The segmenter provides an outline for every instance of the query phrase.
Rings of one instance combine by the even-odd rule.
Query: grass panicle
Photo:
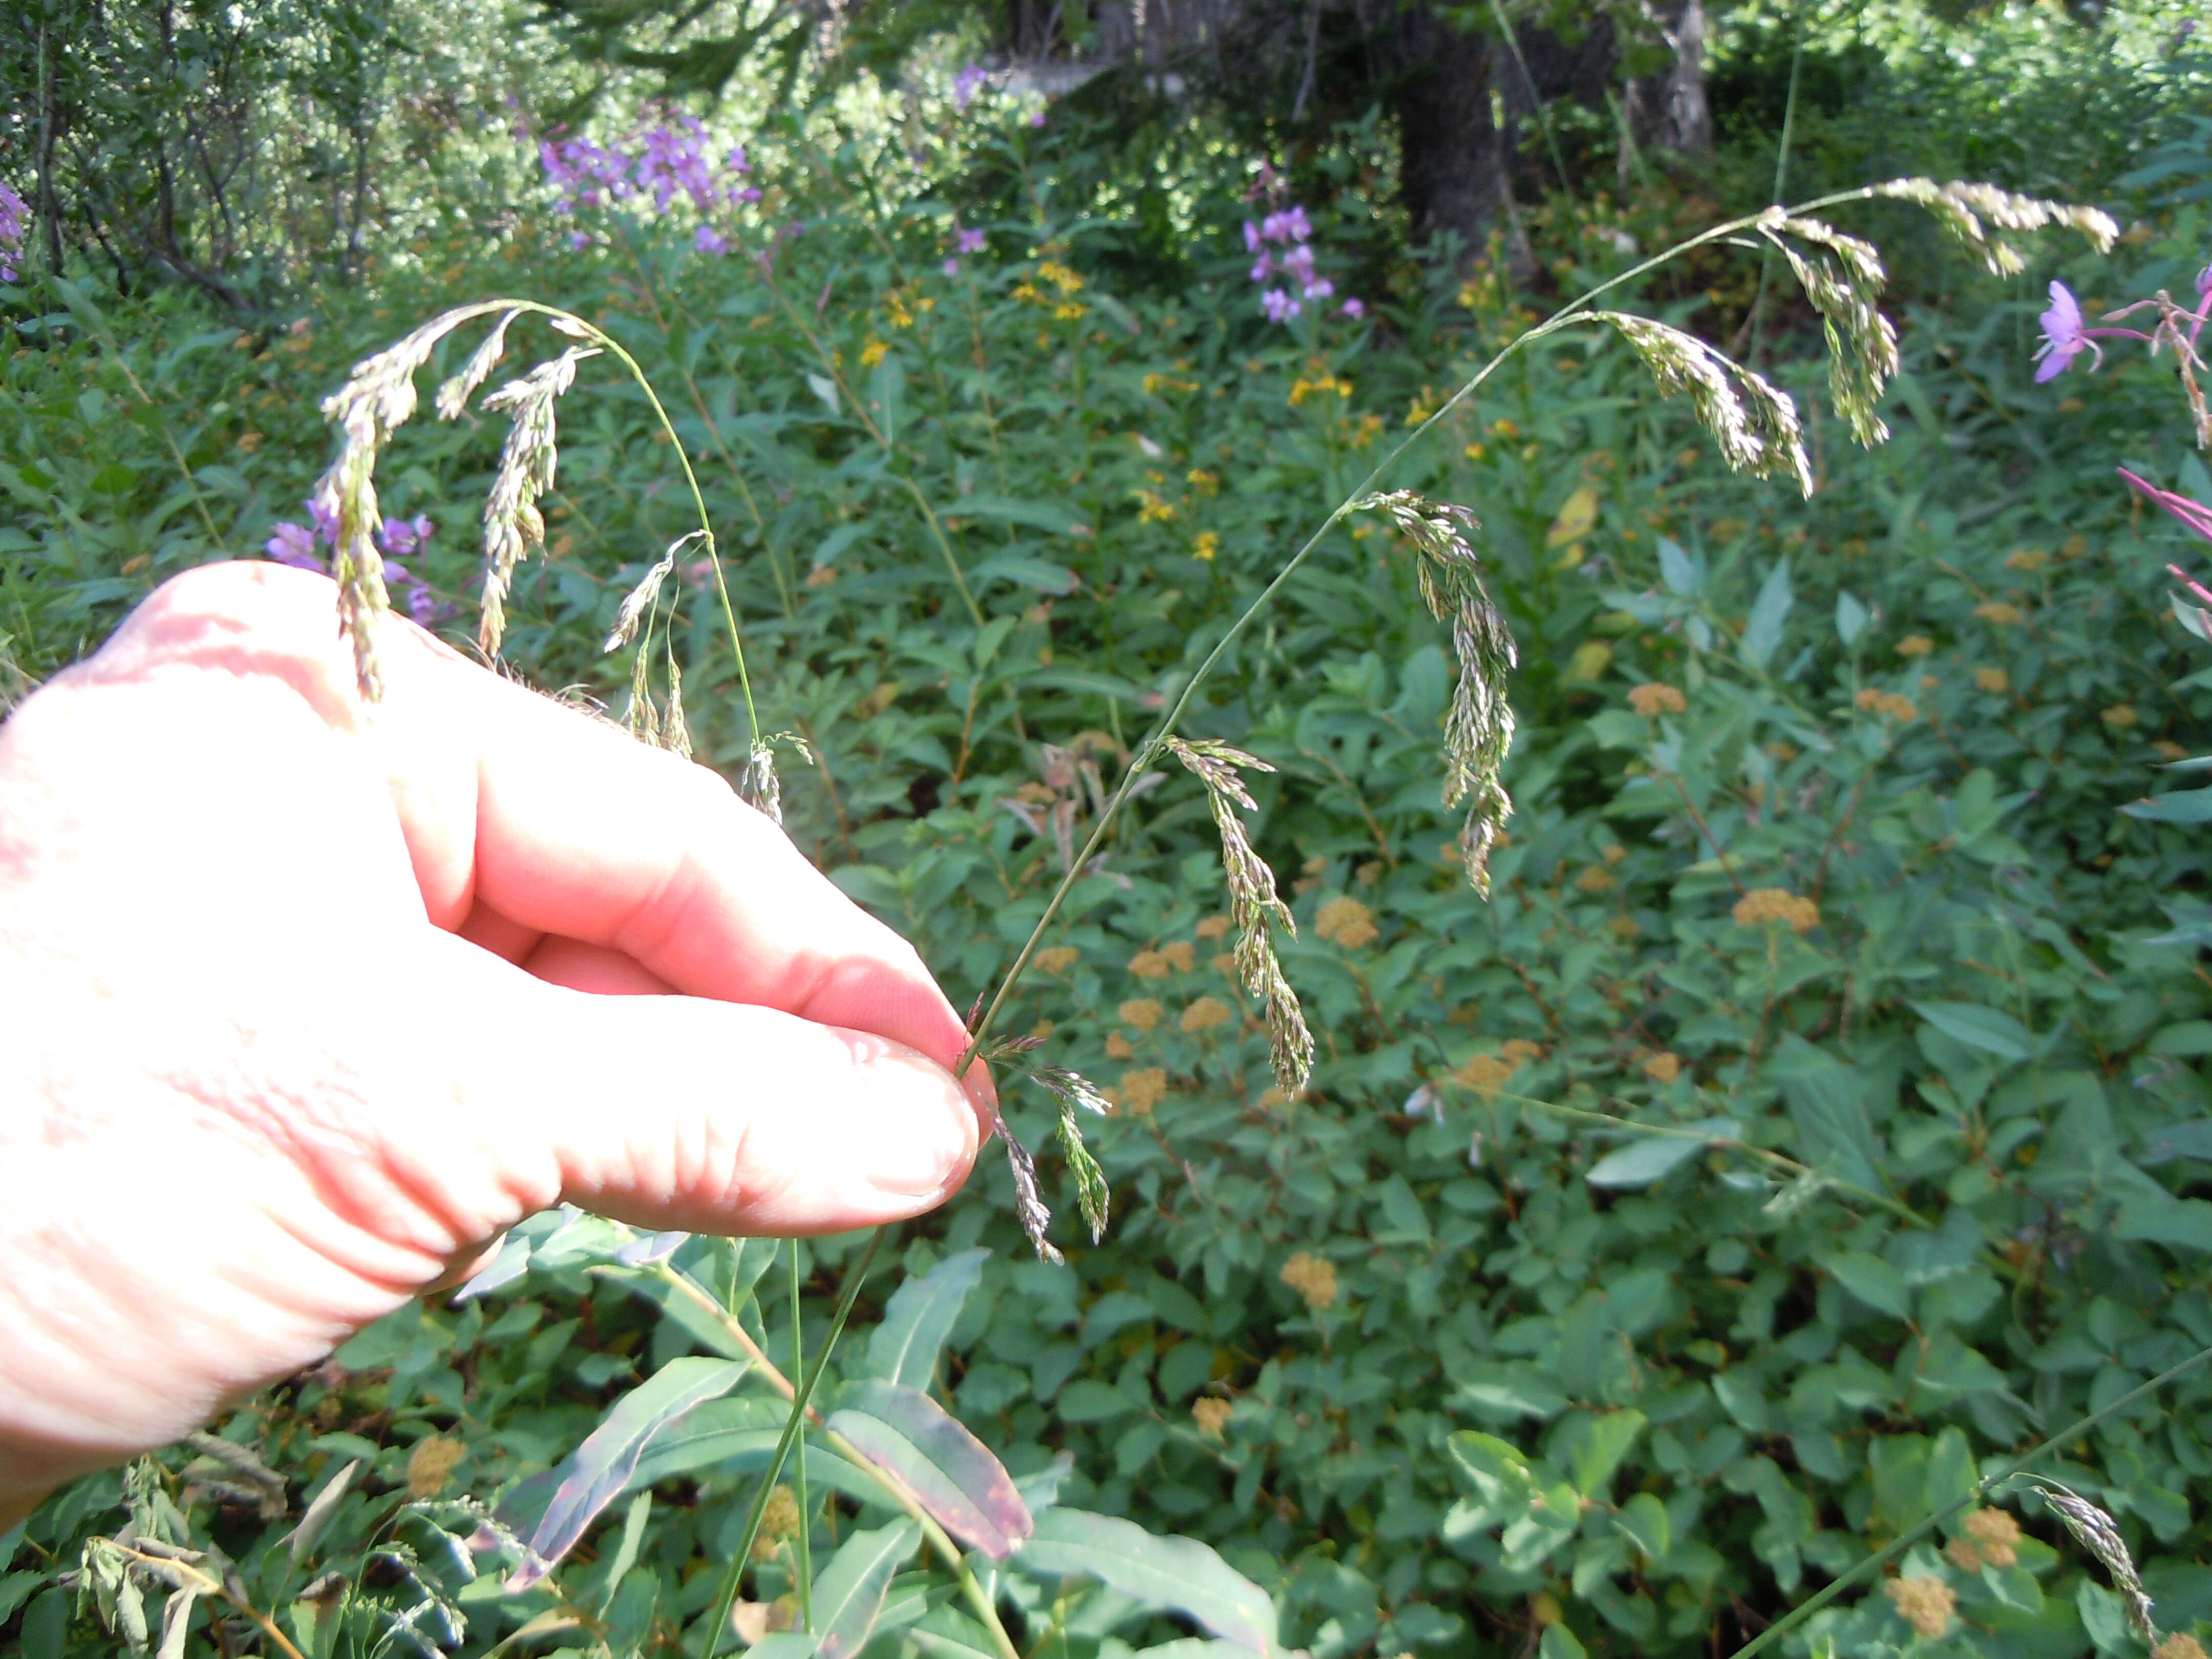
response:
[[[2120,1599],[2130,1630],[2148,1647],[2156,1645],[2160,1636],[2153,1618],[2154,1607],[2126,1544],[2112,1515],[2047,1475],[2024,1478],[2022,1484],[2033,1492],[2056,1513],[2075,1541],[2105,1567]]]
[[[1990,226],[2002,232],[2028,233],[2055,226],[2074,228],[2089,240],[2100,253],[2108,253],[2119,232],[2112,218],[2095,208],[2018,195],[1990,184],[1954,180],[1940,184],[1927,177],[1892,179],[1873,188],[1875,195],[1915,203],[1927,209],[1947,232],[1995,275],[2010,277],[2025,270],[2025,260],[2016,247],[2002,235],[1990,234]]]
[[[1295,938],[1297,930],[1291,913],[1278,895],[1273,871],[1254,849],[1239,811],[1257,809],[1238,772],[1242,769],[1273,772],[1273,766],[1224,743],[1170,738],[1164,743],[1169,751],[1204,785],[1221,843],[1223,864],[1231,902],[1231,921],[1236,937],[1232,955],[1237,976],[1249,994],[1262,1004],[1276,1084],[1286,1097],[1296,1098],[1307,1085],[1315,1055],[1315,1043],[1297,998],[1282,971],[1273,946],[1272,927],[1279,925]]]
[[[1434,617],[1449,624],[1460,672],[1446,723],[1447,774],[1443,799],[1447,809],[1467,805],[1459,845],[1470,885],[1486,898],[1489,893],[1488,856],[1513,807],[1500,775],[1515,731],[1515,718],[1505,692],[1509,676],[1518,662],[1511,633],[1481,580],[1480,565],[1463,531],[1477,527],[1472,512],[1455,504],[1434,502],[1415,491],[1400,490],[1358,497],[1348,510],[1382,513],[1416,549],[1421,594]]]
[[[544,543],[544,520],[535,503],[554,483],[557,465],[555,404],[574,383],[577,365],[599,353],[595,346],[573,346],[483,398],[483,409],[508,412],[512,422],[483,512],[484,556],[478,643],[487,656],[497,656],[504,636],[505,598],[520,561]]]
[[[1821,318],[1827,350],[1832,404],[1859,444],[1869,447],[1887,441],[1889,429],[1875,411],[1887,381],[1898,372],[1899,361],[1895,328],[1877,307],[1887,275],[1873,245],[1814,219],[1784,216],[1760,228],[1769,242],[1783,254],[1808,299]],[[1791,238],[1808,246],[1809,252],[1794,245]]]
[[[1599,310],[1584,319],[1615,328],[1636,354],[1663,395],[1688,394],[1699,422],[1712,434],[1724,460],[1732,470],[1760,477],[1791,476],[1807,497],[1813,493],[1814,481],[1794,401],[1765,379],[1695,336],[1654,319],[1627,313]]]

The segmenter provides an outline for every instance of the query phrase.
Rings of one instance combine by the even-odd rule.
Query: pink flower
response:
[[[2051,307],[2039,318],[2045,337],[2035,356],[2043,364],[2033,377],[2038,384],[2047,382],[2067,370],[2072,361],[2083,349],[2090,349],[2096,362],[2101,363],[2101,350],[2086,335],[2078,301],[2063,283],[2054,280],[2050,286]]]
[[[956,109],[964,110],[988,78],[987,73],[980,64],[970,64],[961,70],[955,76],[952,85],[952,95]]]
[[[1243,239],[1248,252],[1259,252],[1262,245],[1261,232],[1250,220],[1243,222]]]
[[[944,275],[948,277],[957,276],[960,268],[958,259],[949,257],[943,260],[941,268]]]
[[[1263,252],[1259,256],[1251,268],[1249,275],[1252,283],[1260,283],[1267,281],[1274,268],[1274,262],[1269,254]]]
[[[427,515],[418,515],[412,520],[387,520],[380,529],[377,538],[383,553],[387,559],[406,558],[422,550],[435,528]]]
[[[975,254],[985,252],[988,246],[988,235],[981,230],[961,229],[957,234],[956,242],[957,252],[963,254]]]
[[[2199,536],[2212,541],[2212,507],[2185,496],[2160,489],[2124,467],[2116,470],[2130,488]]]
[[[1283,288],[1267,290],[1261,296],[1262,309],[1270,322],[1280,324],[1299,314],[1302,307]]]
[[[1356,297],[1348,297],[1338,313],[1341,316],[1355,319],[1364,317],[1366,308],[1361,300]]]
[[[729,247],[728,241],[710,225],[702,224],[697,228],[694,239],[696,250],[703,253],[718,255],[726,252]]]

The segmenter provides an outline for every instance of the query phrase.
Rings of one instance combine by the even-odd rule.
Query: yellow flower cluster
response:
[[[1212,1397],[1202,1397],[1193,1402],[1191,1415],[1198,1431],[1203,1437],[1220,1439],[1233,1411],[1230,1401]]]
[[[1139,488],[1130,491],[1139,501],[1139,523],[1168,522],[1178,517],[1178,509],[1149,489]]]
[[[1984,667],[1975,670],[1975,681],[1978,690],[1993,694],[2002,694],[2009,691],[2010,683],[2008,672],[2002,667]]]
[[[1325,373],[1312,380],[1302,376],[1294,382],[1289,395],[1289,402],[1294,407],[1301,407],[1310,398],[1333,392],[1340,398],[1348,399],[1355,389],[1348,379],[1331,373]]]
[[[437,1497],[444,1489],[450,1474],[465,1453],[465,1443],[459,1438],[432,1434],[416,1443],[405,1464],[409,1496],[416,1500]]]
[[[1038,951],[1033,959],[1036,967],[1042,971],[1049,974],[1062,973],[1078,960],[1079,953],[1076,947],[1062,945],[1048,947]]]
[[[1188,941],[1177,940],[1155,950],[1141,951],[1129,961],[1128,969],[1132,975],[1141,979],[1164,979],[1172,971],[1191,972],[1195,963],[1194,946]]]
[[[1955,1605],[1955,1593],[1947,1583],[1934,1575],[1923,1574],[1887,1580],[1883,1589],[1899,1613],[1923,1637],[1941,1636],[1950,1626]]]
[[[1954,1540],[1944,1553],[1960,1570],[1977,1572],[1984,1563],[2002,1569],[2017,1564],[2017,1546],[2023,1535],[2017,1521],[2008,1511],[1987,1507],[1971,1513],[1963,1523],[1966,1535]]]
[[[887,292],[884,299],[884,307],[887,318],[892,326],[900,329],[910,328],[914,321],[914,313],[902,294],[896,289]]]
[[[1669,1051],[1659,1051],[1645,1057],[1641,1063],[1641,1069],[1647,1078],[1662,1085],[1671,1084],[1680,1074],[1682,1065],[1680,1057]]]
[[[1658,683],[1645,683],[1631,688],[1627,695],[1631,706],[1637,714],[1646,718],[1652,718],[1662,714],[1680,714],[1686,711],[1686,699],[1682,691],[1673,686]]]
[[[802,1517],[791,1487],[780,1485],[772,1491],[765,1504],[751,1553],[756,1559],[766,1559],[772,1555],[778,1542],[798,1536]]]
[[[1192,545],[1192,556],[1202,562],[1211,562],[1217,557],[1219,548],[1219,538],[1217,532],[1207,531],[1200,533],[1194,540]]]
[[[1334,1305],[1340,1295],[1335,1269],[1330,1261],[1304,1251],[1294,1254],[1280,1269],[1279,1280],[1300,1296],[1310,1308],[1317,1310]]]
[[[1121,1002],[1117,1011],[1120,1018],[1125,1024],[1140,1032],[1148,1032],[1156,1027],[1164,1013],[1163,1006],[1156,999],[1146,998]]]
[[[1186,380],[1182,380],[1164,373],[1150,372],[1143,377],[1142,388],[1146,396],[1156,396],[1164,390],[1188,393],[1198,390],[1196,382]]]
[[[1195,1034],[1215,1029],[1230,1022],[1233,1017],[1231,1009],[1218,999],[1207,995],[1197,999],[1186,1008],[1179,1022],[1181,1030],[1186,1033]]]
[[[1977,605],[1972,612],[1975,616],[2000,626],[2015,624],[2022,620],[2024,613],[2020,608],[2009,603],[2002,601],[1989,601]]]
[[[2047,562],[2047,555],[2040,550],[2021,549],[2010,553],[2004,561],[2006,568],[2033,573],[2039,569]]]
[[[2194,1636],[2185,1632],[2176,1632],[2170,1635],[2153,1650],[2153,1659],[2212,1659]]]
[[[1218,475],[1206,470],[1194,468],[1186,473],[1186,483],[1198,494],[1209,495],[1218,492],[1219,480]]]
[[[1147,1067],[1124,1073],[1115,1092],[1115,1104],[1137,1115],[1148,1115],[1164,1097],[1167,1080],[1165,1071],[1158,1067]]]
[[[2123,730],[2136,725],[2140,718],[2137,712],[2130,705],[2122,704],[2103,709],[2100,714],[2100,720],[2111,729]]]
[[[1754,890],[1744,895],[1732,908],[1732,917],[1737,925],[1748,927],[1775,921],[1782,922],[1801,935],[1819,924],[1820,918],[1818,906],[1813,900],[1792,894],[1785,889],[1771,887]]]
[[[872,368],[881,362],[887,354],[888,348],[884,342],[872,335],[864,344],[860,355],[860,360],[864,367]]]
[[[1589,894],[1600,894],[1613,889],[1617,884],[1615,877],[1602,866],[1593,865],[1585,868],[1577,877],[1574,884],[1578,890]]]
[[[1197,923],[1194,931],[1199,939],[1210,940],[1224,937],[1229,932],[1232,924],[1231,917],[1225,915],[1213,915],[1202,919]]]
[[[1380,935],[1367,906],[1347,896],[1339,896],[1325,902],[1316,913],[1315,930],[1319,938],[1337,943],[1346,949],[1358,949],[1373,942]]]
[[[1869,687],[1862,689],[1855,696],[1855,706],[1862,709],[1870,710],[1901,721],[1911,721],[1917,718],[1917,708],[1908,697]]]
[[[1910,659],[1923,657],[1932,653],[1936,647],[1933,639],[1924,635],[1914,634],[1901,638],[1894,647],[1898,654]]]

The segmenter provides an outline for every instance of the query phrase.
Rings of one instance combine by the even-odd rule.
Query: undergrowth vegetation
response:
[[[184,1595],[179,1639],[303,1653],[704,1650],[731,1565],[745,1568],[732,1636],[765,1654],[1097,1655],[1698,1654],[1731,1650],[1867,1554],[1949,1509],[1897,1567],[1792,1633],[1800,1653],[2048,1656],[2145,1651],[2125,1581],[2061,1512],[2069,1493],[2108,1512],[2169,1659],[2212,1635],[2203,1508],[2212,1456],[2212,1376],[2126,1396],[2212,1343],[2212,1115],[2198,1067],[2212,1049],[2211,914],[2196,826],[2121,811],[2204,744],[2212,681],[2167,596],[2196,547],[2112,469],[2212,498],[2163,358],[2033,384],[2036,315],[2056,275],[2099,311],[2160,288],[2191,295],[2209,240],[2200,206],[2134,197],[2135,226],[2106,261],[2047,237],[2022,277],[1953,275],[1943,307],[1905,310],[1884,446],[1862,450],[1828,406],[1806,313],[1771,301],[1764,369],[1803,410],[1814,493],[1734,476],[1620,338],[1599,329],[1547,340],[1449,413],[1385,483],[1470,508],[1487,586],[1518,641],[1511,818],[1478,897],[1438,791],[1453,642],[1425,607],[1413,554],[1380,517],[1334,529],[1197,695],[1185,730],[1254,753],[1252,834],[1298,925],[1278,946],[1318,1047],[1303,1092],[1275,1086],[1267,1029],[1239,987],[1216,826],[1200,784],[1173,769],[1117,816],[1000,1022],[1101,1086],[1115,1110],[1086,1128],[1115,1199],[1103,1242],[1077,1234],[1075,1180],[1045,1160],[1063,1266],[1033,1258],[1001,1166],[877,1258],[848,1238],[769,1246],[652,1238],[573,1215],[531,1223],[467,1299],[394,1316],[190,1448],[76,1485],[0,1547],[0,1630],[35,1659],[108,1647],[150,1586]],[[1373,212],[1355,149],[1252,206],[1215,181],[1179,285],[1116,285],[1127,230],[1056,199],[1051,133],[979,105],[963,175],[937,189],[863,143],[757,147],[759,202],[538,205],[499,246],[433,243],[289,325],[240,330],[174,290],[123,301],[82,283],[36,289],[0,350],[0,698],[73,660],[162,576],[261,545],[319,560],[307,498],[331,453],[314,407],[358,360],[451,302],[514,294],[586,317],[644,366],[704,492],[758,713],[749,720],[711,563],[679,550],[629,659],[602,653],[621,601],[698,520],[647,395],[595,359],[562,403],[543,550],[507,593],[503,655],[531,679],[665,729],[675,673],[691,752],[736,779],[774,732],[786,829],[854,896],[911,936],[961,1006],[1001,981],[1163,708],[1330,506],[1539,312],[1481,262],[1472,279],[1410,266],[1346,314]],[[476,532],[504,423],[471,414],[401,431],[378,475],[408,577],[393,597],[459,642],[476,634]],[[954,1415],[1012,1474],[926,1576],[928,1522],[870,1471]],[[1570,298],[1634,263],[1620,210],[1556,198],[1533,221],[1550,276]],[[1269,321],[1240,222],[1297,204],[1329,295]],[[842,1281],[858,1299],[793,1486],[761,1480]],[[1745,319],[1756,254],[1714,272],[1725,307],[1656,285],[1641,297],[1711,338]],[[1955,1507],[2038,1440],[2118,1405],[2019,1487]],[[1149,1555],[1119,1521],[1206,1541],[1220,1559]],[[1011,1097],[1011,1131],[1043,1144],[1054,1105]],[[1698,204],[1661,189],[1638,211],[1696,217]],[[558,1480],[595,1500],[568,1526]]]

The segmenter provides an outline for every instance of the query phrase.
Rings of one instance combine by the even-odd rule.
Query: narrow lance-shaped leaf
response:
[[[848,1538],[813,1586],[812,1597],[819,1659],[849,1659],[861,1651],[872,1633],[892,1577],[921,1542],[921,1529],[914,1522],[903,1520],[888,1528],[855,1533]]]
[[[652,1378],[619,1400],[585,1442],[559,1468],[560,1482],[528,1545],[532,1554],[507,1579],[510,1592],[536,1583],[580,1538],[598,1515],[624,1489],[637,1462],[655,1435],[699,1404],[727,1393],[749,1370],[748,1363],[689,1357],[672,1360]]]
[[[849,1386],[826,1425],[897,1477],[948,1533],[994,1560],[1004,1561],[1033,1529],[1032,1517],[1012,1478],[988,1449],[929,1395],[915,1388],[867,1379]]]
[[[890,1299],[883,1320],[870,1334],[866,1364],[866,1372],[886,1382],[926,1389],[933,1379],[939,1352],[970,1292],[980,1281],[982,1264],[990,1254],[988,1249],[978,1248],[954,1253],[924,1273],[907,1279]]]
[[[1269,1659],[1280,1653],[1276,1611],[1265,1591],[1231,1567],[1208,1546],[1188,1538],[1156,1536],[1128,1520],[1056,1507],[1036,1517],[1036,1532],[1017,1557],[1017,1565],[1031,1574],[1091,1577],[1147,1606],[1182,1612],[1218,1636]]]

